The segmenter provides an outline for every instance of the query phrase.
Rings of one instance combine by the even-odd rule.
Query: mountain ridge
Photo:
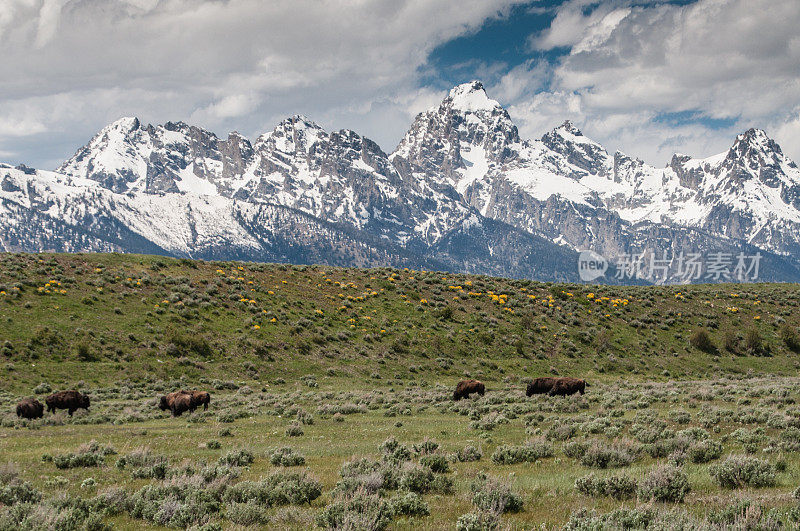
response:
[[[544,279],[576,280],[576,252],[590,248],[608,257],[639,253],[673,254],[690,250],[731,254],[764,251],[777,278],[800,278],[800,170],[760,128],[738,134],[730,150],[701,160],[676,153],[664,168],[656,168],[618,151],[611,154],[567,120],[535,140],[522,139],[507,110],[488,96],[479,80],[455,86],[440,104],[418,114],[393,153],[385,153],[376,143],[349,129],[329,132],[302,115],[290,116],[252,141],[233,131],[226,138],[180,121],[153,126],[130,116],[110,123],[54,172],[26,171],[0,167],[1,199],[9,222],[25,208],[81,228],[109,222],[106,232],[119,234],[123,227],[169,254],[199,254],[222,258],[235,255],[269,260],[269,236],[251,237],[256,218],[277,235],[277,207],[284,218],[325,236],[309,246],[326,252],[299,253],[323,261],[364,259],[369,264],[426,264],[512,276],[544,275]],[[365,244],[372,251],[338,258],[335,248],[350,237]],[[92,250],[110,245],[78,240],[62,247]],[[19,240],[12,247],[35,251],[43,242]],[[266,218],[257,209],[274,208]],[[292,253],[274,256],[291,261]],[[394,251],[379,250],[381,241]],[[681,281],[675,275],[660,281]]]

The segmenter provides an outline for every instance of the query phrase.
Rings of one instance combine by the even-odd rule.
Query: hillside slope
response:
[[[322,386],[346,380],[349,386],[368,388],[378,379],[402,385],[412,382],[451,383],[468,374],[491,382],[546,373],[579,374],[595,379],[624,375],[628,378],[696,378],[705,375],[755,373],[795,374],[800,364],[796,345],[800,318],[800,286],[794,284],[700,285],[673,287],[582,286],[388,268],[364,269],[227,262],[209,262],[138,255],[96,254],[2,254],[0,266],[0,391],[26,392],[44,380],[54,387],[72,386],[83,380],[88,386],[156,378],[183,378],[188,382],[232,380],[262,386],[278,377],[290,379],[312,374]],[[715,347],[701,351],[690,344],[690,336],[699,328],[707,330]]]

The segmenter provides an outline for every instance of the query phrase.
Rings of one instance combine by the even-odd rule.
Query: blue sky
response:
[[[556,14],[556,7],[564,2],[533,2],[512,7],[509,12],[487,19],[479,29],[441,44],[432,51],[423,70],[423,82],[438,83],[443,88],[457,84],[467,77],[485,77],[484,81],[488,83],[495,80],[491,78],[534,57],[555,61],[562,55],[568,52],[568,48],[559,48],[544,52],[531,50],[528,44],[529,37],[546,29],[550,25]],[[502,69],[494,70],[491,77],[486,73],[490,65],[502,66]],[[424,75],[427,70],[429,76]]]
[[[621,150],[660,167],[676,152],[705,157],[728,149],[736,134],[750,127],[762,127],[793,157],[800,158],[800,45],[796,29],[800,23],[800,3],[795,0],[695,0],[691,1],[577,0],[521,2],[517,0],[358,0],[337,2],[312,0],[195,0],[6,0],[0,16],[0,70],[14,74],[0,76],[0,160],[53,169],[105,125],[120,117],[133,115],[150,124],[179,119],[211,130],[222,136],[235,129],[253,139],[287,116],[301,112],[329,129],[350,128],[377,141],[387,152],[393,149],[417,113],[438,103],[453,85],[481,78],[489,95],[505,106],[525,138],[536,138],[568,118],[610,150]]]
[[[540,60],[554,63],[571,51],[568,46],[544,50],[531,49],[529,42],[530,38],[548,29],[560,8],[566,1],[535,1],[513,6],[506,12],[487,18],[478,29],[448,41],[433,49],[425,66],[421,69],[423,82],[432,84],[444,89],[459,83],[469,77],[480,78],[486,83],[490,83],[503,73],[530,60]],[[690,5],[694,0],[629,2],[633,5],[652,6],[661,4],[678,5]],[[581,11],[588,15],[602,5],[610,2],[587,2]]]

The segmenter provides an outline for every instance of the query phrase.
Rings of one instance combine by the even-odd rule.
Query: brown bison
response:
[[[159,407],[162,410],[170,410],[173,416],[179,416],[186,411],[194,412],[201,404],[206,411],[210,402],[210,395],[207,391],[185,390],[180,390],[168,394],[161,397]]]
[[[543,377],[534,379],[527,387],[526,394],[529,397],[534,394],[547,394],[550,396],[565,396],[577,393],[584,394],[586,385],[586,380],[568,377]]]
[[[534,394],[545,394],[551,392],[557,378],[553,377],[541,377],[539,378],[535,378],[532,382],[528,383],[526,391],[526,396],[530,397]]]
[[[191,410],[192,412],[198,407],[202,405],[205,411],[207,410],[210,402],[210,394],[205,391],[199,391],[194,390],[186,392],[191,395],[192,399],[192,405]]]
[[[44,406],[35,398],[28,398],[19,402],[16,407],[16,415],[21,418],[29,419],[29,420],[43,417]]]
[[[586,383],[584,379],[571,378],[567,377],[565,378],[559,378],[549,393],[549,396],[565,396],[580,393],[582,396],[585,392]]]
[[[453,395],[453,399],[457,401],[463,398],[468,398],[470,394],[476,393],[482,396],[485,394],[485,387],[483,383],[477,380],[471,379],[469,380],[464,380],[458,383]]]
[[[90,406],[90,400],[88,396],[75,390],[68,390],[55,393],[48,396],[45,400],[47,407],[47,411],[55,413],[57,409],[67,409],[70,416],[78,409],[82,408],[88,410]]]
[[[190,393],[181,390],[162,396],[160,400],[159,407],[162,410],[169,410],[174,418],[179,416],[186,411],[193,410],[192,401],[192,396]]]

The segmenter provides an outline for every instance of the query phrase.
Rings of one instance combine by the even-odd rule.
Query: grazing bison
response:
[[[568,377],[543,377],[535,379],[527,385],[526,395],[529,397],[535,394],[547,394],[550,396],[562,396],[571,395],[577,393],[584,394],[586,385],[585,380]]]
[[[206,411],[210,402],[210,395],[207,391],[185,390],[180,390],[168,394],[161,397],[159,407],[162,410],[170,410],[174,416],[179,416],[185,411],[194,412],[201,404]],[[188,403],[182,398],[177,397],[188,397]]]
[[[485,392],[485,387],[483,383],[477,380],[472,379],[470,380],[464,380],[458,383],[453,395],[453,399],[457,401],[463,398],[468,398],[470,394],[476,393],[483,396]]]
[[[196,406],[193,406],[192,396],[189,392],[181,390],[162,396],[160,400],[159,407],[162,410],[169,410],[173,417],[180,416],[183,412],[191,410],[193,411]]]
[[[541,377],[539,378],[535,378],[532,382],[528,383],[526,391],[526,396],[530,397],[534,394],[545,394],[550,392],[555,384],[555,381],[559,378],[551,377]]]
[[[28,398],[19,402],[16,407],[16,415],[21,418],[30,419],[28,420],[42,418],[44,409],[43,405],[35,398]]]
[[[205,391],[199,391],[193,390],[187,392],[192,396],[192,401],[191,412],[201,405],[207,410],[210,402],[210,394]]]
[[[67,409],[70,416],[78,409],[82,408],[88,410],[90,406],[90,400],[87,395],[74,390],[68,390],[55,393],[48,396],[45,400],[47,407],[47,411],[55,413],[57,409]]]
[[[565,396],[574,394],[579,392],[582,396],[585,391],[586,382],[582,379],[572,378],[559,378],[549,392],[549,396]]]

